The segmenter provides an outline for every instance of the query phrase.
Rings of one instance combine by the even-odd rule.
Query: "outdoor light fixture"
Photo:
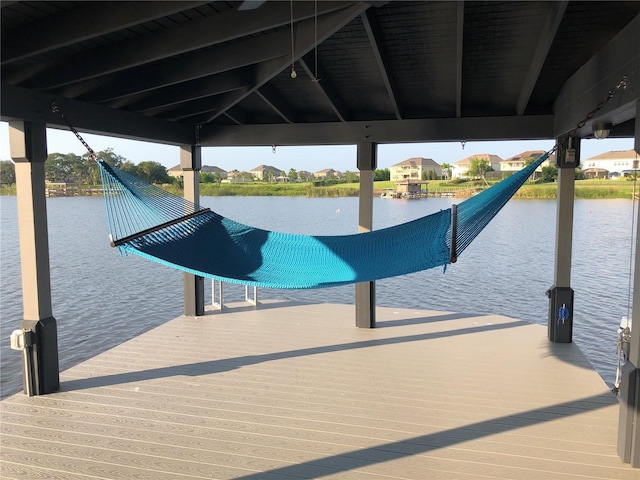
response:
[[[608,138],[612,127],[612,125],[607,123],[599,123],[594,125],[593,132],[595,138],[599,139],[603,139]]]

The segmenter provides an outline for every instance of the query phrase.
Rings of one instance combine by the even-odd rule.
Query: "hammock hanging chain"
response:
[[[51,109],[53,113],[57,113],[69,128],[88,151],[89,156],[92,160],[97,162],[97,156],[93,150],[83,138],[59,108],[55,102],[51,104]]]
[[[600,102],[597,106],[586,115],[584,119],[579,122],[565,137],[573,137],[577,131],[585,126],[588,121],[592,119],[597,112],[602,109],[605,105],[614,95],[617,91],[626,89],[626,74],[617,85],[613,88],[609,90],[607,94]]]

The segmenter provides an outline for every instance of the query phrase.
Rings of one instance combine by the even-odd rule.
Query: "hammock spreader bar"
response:
[[[110,247],[115,247],[120,246],[148,234],[153,233],[176,224],[195,217],[204,213],[210,212],[210,208],[206,208],[183,216],[163,223],[159,225],[145,229],[138,233],[129,235],[125,237],[115,240],[110,241]]]
[[[522,170],[493,186],[451,208],[393,227],[350,235],[330,236],[309,236],[263,230],[234,221],[100,162],[105,200],[113,243],[123,255],[133,254],[188,273],[217,280],[251,286],[285,289],[312,289],[371,281],[407,274],[456,262],[461,253],[499,211],[541,163],[549,157],[550,151]]]

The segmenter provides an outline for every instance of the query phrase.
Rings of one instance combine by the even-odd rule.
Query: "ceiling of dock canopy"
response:
[[[227,145],[311,144],[545,138],[567,133],[626,75],[627,86],[576,133],[588,137],[595,122],[613,122],[613,136],[632,136],[640,87],[640,1],[316,1],[184,1],[155,2],[1,1],[1,120],[21,119],[46,122],[50,126],[62,126],[60,118],[50,111],[54,102],[81,131],[178,144]]]

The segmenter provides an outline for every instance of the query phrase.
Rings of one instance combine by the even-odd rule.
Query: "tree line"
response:
[[[49,182],[59,182],[74,183],[82,185],[101,185],[100,169],[96,162],[90,158],[89,154],[79,155],[72,153],[53,153],[48,155],[45,164],[45,179]],[[176,178],[169,175],[166,168],[160,163],[153,161],[143,161],[137,164],[115,153],[111,147],[96,153],[97,158],[120,170],[153,184],[171,184],[176,183],[181,186],[182,178]],[[8,160],[2,160],[0,164],[0,184],[8,185],[15,184],[15,166],[13,162]],[[222,179],[221,175],[203,172],[200,176],[201,183],[220,183]],[[390,180],[390,169],[377,169],[375,173],[375,180]],[[344,180],[348,183],[358,182],[358,175],[353,172],[346,172]],[[236,172],[236,176],[240,175],[245,181],[254,181],[253,176],[248,172]],[[292,168],[287,175],[291,181],[297,181],[297,171]]]
[[[101,181],[99,165],[87,154],[79,155],[72,153],[65,154],[59,153],[48,154],[45,164],[45,180],[51,182],[62,182],[89,185],[99,185]],[[109,148],[96,153],[97,157],[112,166],[148,182],[157,184],[172,183],[173,179],[169,176],[165,167],[160,163],[153,161],[143,161],[136,165],[129,160],[113,152],[113,149]],[[0,161],[0,184],[15,184],[15,166],[12,161]]]

